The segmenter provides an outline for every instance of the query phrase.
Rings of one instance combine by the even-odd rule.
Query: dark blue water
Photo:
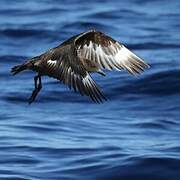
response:
[[[0,140],[0,179],[64,180],[106,180],[119,179],[124,180],[128,179],[149,180],[180,180],[180,32],[180,0],[159,0],[155,1],[145,0],[107,1],[93,0],[95,1],[67,0],[60,1],[50,0],[39,1],[33,0],[29,1],[17,0],[0,0],[0,7]],[[100,30],[110,35],[124,44],[148,62],[152,67],[140,76],[134,77],[124,72],[108,72],[106,77],[92,75],[106,94],[108,101],[100,105],[94,104],[87,98],[70,91],[66,86],[53,79],[43,77],[43,88],[36,102],[29,106],[27,101],[33,89],[34,72],[27,72],[14,76],[10,76],[10,67],[23,62],[28,58],[38,55],[50,48],[56,46],[70,36],[94,28]]]

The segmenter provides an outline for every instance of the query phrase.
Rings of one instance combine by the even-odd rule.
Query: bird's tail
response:
[[[14,75],[15,75],[20,72],[26,70],[28,68],[27,64],[23,64],[15,66],[11,69],[11,73]]]
[[[32,69],[33,68],[33,64],[38,60],[39,60],[39,56],[37,56],[33,58],[26,62],[26,63],[19,65],[14,66],[11,70],[11,72],[14,76],[15,75],[20,72],[28,69]]]

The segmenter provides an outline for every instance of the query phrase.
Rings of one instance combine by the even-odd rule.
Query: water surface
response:
[[[38,1],[34,0],[28,1],[18,0],[14,1],[6,0],[1,0],[0,5],[0,113],[0,179],[43,179],[84,180],[137,179],[178,180],[180,176],[180,111],[180,77],[180,64],[179,60],[180,54],[180,1],[176,0],[172,3],[166,0],[151,1],[147,0],[105,1],[95,0],[91,1],[71,0],[58,1],[51,0]],[[65,86],[54,79],[43,77],[43,88],[35,103],[30,106],[26,103],[33,89],[34,72],[26,72],[13,77],[9,74],[11,67],[24,61],[29,58],[40,54],[52,47],[56,46],[72,35],[88,30],[93,28],[105,32],[126,45],[150,64],[151,68],[138,77],[134,77],[124,72],[107,72],[106,78],[96,75],[92,76],[103,90],[109,101],[99,105],[95,104],[88,99],[72,92]]]

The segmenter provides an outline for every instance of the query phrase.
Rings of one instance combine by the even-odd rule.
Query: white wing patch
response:
[[[51,66],[55,66],[57,62],[57,60],[51,60],[51,59],[47,61],[47,65],[48,64]]]
[[[105,68],[109,70],[116,69],[116,70],[120,70],[124,69],[133,74],[140,73],[138,72],[143,71],[143,69],[148,67],[148,66],[144,61],[129,50],[124,46],[116,42],[115,44],[111,43],[110,44],[110,45],[105,47],[100,44],[99,45],[94,43],[91,41],[90,41],[88,46],[85,44],[83,48],[84,49],[78,49],[78,53],[79,55],[88,59],[94,61],[99,64],[100,68]]]

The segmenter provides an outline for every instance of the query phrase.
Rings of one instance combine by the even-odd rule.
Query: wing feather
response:
[[[100,68],[104,69],[113,70],[113,69],[118,70],[126,70],[130,73],[134,75],[139,73],[144,70],[144,69],[149,67],[149,65],[145,63],[142,59],[129,50],[123,45],[110,37],[100,32],[96,31],[92,30],[94,31],[89,31],[80,35],[76,37],[75,41],[75,45],[77,50],[77,53],[79,57],[88,59],[98,64]]]
[[[46,69],[46,74],[51,77],[53,77],[61,81],[69,87],[70,89],[73,88],[75,92],[79,92],[83,97],[85,95],[90,97],[94,102],[99,103],[106,99],[105,97],[89,74],[84,68],[80,61],[79,61],[77,56],[72,57],[67,55],[66,56],[60,57],[57,59],[52,60],[52,58],[49,64],[47,59],[46,63],[43,66],[44,69]],[[93,55],[91,54],[87,51],[90,57],[91,56]]]

